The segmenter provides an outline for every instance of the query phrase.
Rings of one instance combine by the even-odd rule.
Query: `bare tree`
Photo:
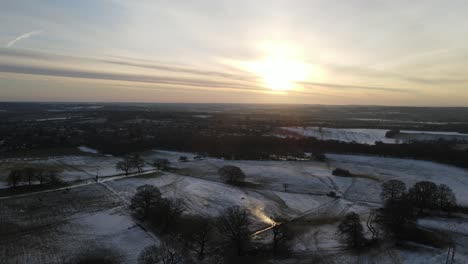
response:
[[[385,201],[389,199],[396,199],[401,197],[405,194],[406,190],[406,186],[405,183],[399,180],[390,180],[385,182],[381,185],[382,189],[381,196],[382,200]]]
[[[58,178],[58,170],[48,169],[37,168],[36,172],[34,176],[37,181],[39,181],[39,184],[42,185],[45,183],[50,184],[59,184],[63,182]]]
[[[437,195],[438,189],[436,184],[432,182],[428,181],[421,181],[416,183],[413,187],[409,189],[409,197],[413,202],[419,209],[419,213],[422,213],[424,209],[432,208],[436,206]]]
[[[245,246],[250,240],[249,229],[250,222],[247,210],[243,209],[238,206],[232,206],[223,211],[220,216],[218,220],[218,228],[222,236],[223,236],[233,244],[237,251],[237,255],[241,255],[243,251]]]
[[[200,219],[199,221],[195,220],[193,224],[193,230],[195,230],[191,234],[189,238],[193,245],[192,246],[193,250],[197,253],[198,257],[200,260],[204,259],[205,253],[208,243],[212,237],[213,231],[213,224],[211,220],[207,219]]]
[[[145,248],[140,254],[138,258],[138,264],[160,264],[158,263],[167,264],[174,264],[183,263],[185,256],[184,251],[182,246],[177,243],[173,241],[163,241],[159,247],[155,246],[150,246]]]
[[[353,248],[358,248],[363,245],[363,243],[365,240],[363,233],[363,227],[360,221],[360,216],[353,212],[348,214],[338,227],[339,233],[343,236],[344,240],[348,246],[348,247]]]
[[[155,167],[160,170],[166,170],[170,164],[170,161],[167,159],[156,159],[153,164],[154,166]]]
[[[128,175],[130,171],[134,168],[135,168],[135,163],[129,158],[127,157],[122,161],[117,162],[116,167],[116,169],[121,170],[125,172],[125,175]]]
[[[287,228],[288,227],[284,224],[275,224],[272,229],[273,235],[272,246],[273,254],[276,255],[282,251],[283,249],[284,251],[287,242],[290,238],[290,233]]]
[[[440,210],[446,211],[449,216],[452,211],[456,206],[456,198],[451,188],[444,184],[441,184],[437,186],[438,190],[436,196],[438,206]]]
[[[32,182],[35,177],[36,172],[37,172],[35,167],[25,167],[27,168],[23,168],[23,173],[25,180],[28,182],[28,186],[31,186],[32,184]]]
[[[133,166],[133,167],[137,169],[140,174],[143,170],[144,165],[144,161],[140,156],[138,153],[135,153],[130,159]]]
[[[147,218],[151,209],[155,207],[161,200],[161,194],[160,190],[156,187],[152,185],[143,185],[139,187],[138,186],[136,194],[132,197],[131,202],[131,208],[141,215],[145,218]]]
[[[224,181],[230,184],[237,184],[241,183],[245,180],[245,176],[246,177],[244,173],[240,168],[235,166],[227,165],[228,166],[224,166],[218,170],[218,173]]]
[[[7,181],[9,185],[13,188],[16,188],[19,183],[21,182],[22,178],[22,171],[18,169],[15,169],[11,170],[7,178]]]
[[[409,199],[407,193],[401,197],[397,199],[389,199],[385,201],[384,207],[377,211],[375,218],[375,222],[384,230],[387,235],[391,235],[398,239],[405,231],[405,226],[409,225],[414,223],[415,219],[413,202]]]
[[[159,223],[163,225],[163,231],[166,232],[172,227],[176,224],[182,214],[185,210],[185,202],[181,199],[162,199],[158,206],[158,207],[155,211],[154,217],[156,221],[163,221]]]

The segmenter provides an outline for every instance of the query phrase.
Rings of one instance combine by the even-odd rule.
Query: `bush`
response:
[[[354,176],[350,173],[350,171],[343,169],[339,168],[335,168],[332,172],[333,175],[336,176],[346,177],[350,177]]]
[[[400,130],[396,129],[392,130],[391,130],[387,132],[386,131],[385,137],[388,138],[393,138],[397,135],[400,134]]]
[[[227,165],[229,166],[223,166],[220,170],[219,168],[218,173],[225,182],[229,184],[239,184],[245,181],[245,176],[244,172],[238,167],[234,166]]]

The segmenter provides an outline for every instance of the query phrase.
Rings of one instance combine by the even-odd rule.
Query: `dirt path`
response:
[[[36,192],[31,192],[20,194],[6,196],[0,197],[0,200],[3,200],[13,198],[30,196],[39,194],[44,193],[53,192],[72,189],[94,184],[102,183],[115,180],[127,178],[136,177],[157,172],[157,170],[148,170],[150,171],[146,171],[139,173],[135,173],[127,175],[119,175],[103,177],[97,182],[94,180],[87,180],[83,183],[76,184],[72,185],[69,185],[62,187],[50,189],[45,190]]]

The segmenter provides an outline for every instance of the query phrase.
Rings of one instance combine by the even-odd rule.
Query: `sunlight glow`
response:
[[[251,211],[261,222],[271,225],[275,225],[276,223],[273,219],[265,214],[264,209],[263,207],[254,207],[256,208],[252,208]]]
[[[261,60],[247,62],[242,64],[242,68],[254,74],[260,78],[266,87],[274,91],[288,91],[296,88],[296,83],[299,82],[305,81],[310,77],[312,68],[313,67],[297,58],[303,57],[297,54],[298,53],[296,49],[289,45],[274,43],[267,43],[261,46],[261,52],[265,54]]]

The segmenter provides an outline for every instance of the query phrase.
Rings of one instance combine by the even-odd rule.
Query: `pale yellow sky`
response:
[[[468,106],[468,3],[464,1],[366,1],[362,0],[342,1],[265,1],[201,1],[180,2],[174,1],[126,1],[122,0],[84,1],[54,1],[6,0],[0,12],[0,101],[106,101],[256,103],[346,104],[443,106]]]

